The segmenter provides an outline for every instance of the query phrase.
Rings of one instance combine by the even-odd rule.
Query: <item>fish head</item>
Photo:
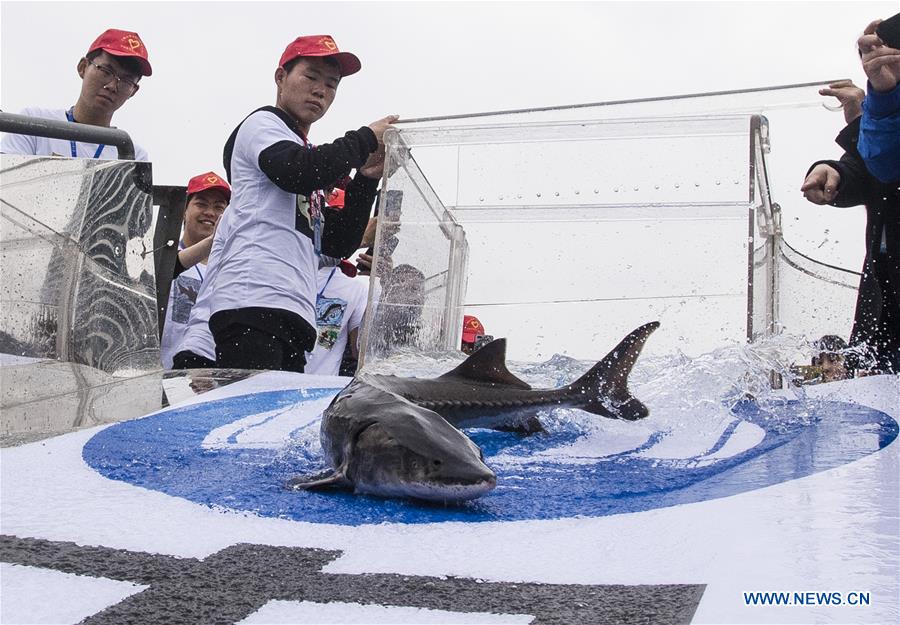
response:
[[[417,406],[398,398],[389,415],[383,414],[362,424],[353,437],[351,453],[347,454],[347,475],[355,485],[356,492],[388,497],[408,497],[431,501],[449,502],[475,499],[496,487],[496,474],[484,463],[481,449],[464,434],[434,412]]]

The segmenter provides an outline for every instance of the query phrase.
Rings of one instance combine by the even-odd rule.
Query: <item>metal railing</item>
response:
[[[0,131],[10,133],[62,139],[109,145],[116,147],[118,151],[118,160],[135,160],[135,150],[133,142],[127,132],[116,128],[104,127],[72,122],[40,118],[8,113],[0,112]]]

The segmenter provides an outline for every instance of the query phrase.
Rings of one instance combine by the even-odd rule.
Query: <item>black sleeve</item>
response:
[[[877,203],[885,193],[884,185],[869,173],[857,149],[860,121],[859,116],[841,130],[836,139],[836,143],[845,150],[839,161],[829,160],[818,161],[811,166],[807,174],[817,165],[824,163],[834,168],[840,174],[840,180],[833,205],[839,207],[849,207]]]
[[[818,161],[810,167],[810,171],[818,164],[826,164],[834,168],[841,175],[835,199],[831,204],[838,207],[848,207],[878,203],[885,194],[887,185],[879,181],[868,172],[863,161],[859,155],[852,152],[846,152],[839,161],[828,160]]]
[[[337,210],[326,207],[322,240],[322,251],[325,255],[341,258],[349,257],[360,245],[377,191],[378,180],[369,178],[358,173],[345,190],[345,205],[343,209]]]
[[[175,265],[173,273],[173,279],[177,278],[182,272],[186,271],[186,269],[181,262],[177,254],[176,255]]]
[[[363,127],[356,131],[349,131],[344,136],[330,143],[308,148],[298,143],[288,140],[280,141],[262,150],[259,155],[258,164],[262,172],[278,187],[289,192],[309,196],[313,191],[326,188],[342,177],[348,175],[350,171],[363,165],[370,154],[378,148],[377,140],[373,131],[367,127]]]

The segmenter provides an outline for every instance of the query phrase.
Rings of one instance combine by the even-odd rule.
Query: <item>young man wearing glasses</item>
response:
[[[137,33],[113,29],[108,29],[93,42],[85,56],[78,62],[77,71],[82,80],[81,92],[75,105],[66,110],[29,107],[20,113],[32,117],[63,120],[110,128],[113,115],[122,105],[138,91],[141,77],[151,75],[152,69],[148,59],[147,49]],[[5,134],[0,145],[0,153],[73,157],[109,160],[118,158],[117,148],[113,146],[25,135]],[[135,145],[135,161],[149,161],[147,153],[142,147]]]

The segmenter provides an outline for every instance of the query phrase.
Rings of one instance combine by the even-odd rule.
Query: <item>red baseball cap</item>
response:
[[[345,191],[339,188],[335,188],[327,195],[326,200],[327,206],[334,208],[344,208],[345,204]]]
[[[477,317],[468,315],[464,315],[462,342],[473,343],[476,341],[477,336],[481,336],[485,334],[485,329],[483,325]]]
[[[361,62],[354,54],[347,52],[340,52],[333,38],[329,35],[300,36],[287,46],[279,62],[279,66],[283,67],[288,62],[298,57],[334,57],[339,64],[342,77],[357,73],[361,68]]]
[[[213,172],[208,172],[195,176],[190,179],[187,188],[187,195],[190,196],[194,194],[212,189],[219,189],[223,191],[230,202],[231,195],[231,188],[225,179]]]
[[[148,59],[148,52],[143,42],[137,33],[133,32],[114,29],[107,29],[90,46],[87,53],[100,49],[105,51],[114,56],[134,57],[140,65],[142,75],[147,76],[152,75],[152,69]]]

